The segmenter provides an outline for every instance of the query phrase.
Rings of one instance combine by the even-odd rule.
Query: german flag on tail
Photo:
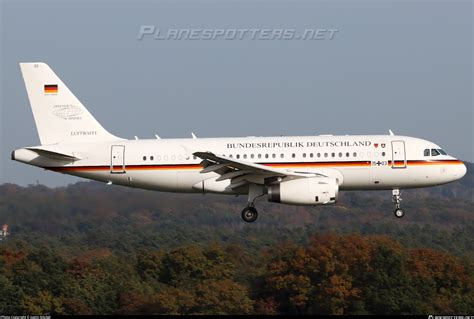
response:
[[[44,93],[49,93],[47,94],[54,93],[58,93],[58,85],[56,84],[46,84],[48,85],[44,85]]]

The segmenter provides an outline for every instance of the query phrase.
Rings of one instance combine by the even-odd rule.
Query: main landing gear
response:
[[[398,189],[393,189],[392,192],[392,201],[395,205],[395,209],[396,208],[394,212],[395,217],[399,218],[403,218],[405,215],[405,213],[403,209],[401,209],[401,204],[400,204],[402,200],[401,197],[401,191]]]
[[[258,218],[258,214],[257,209],[249,204],[250,205],[246,207],[242,210],[241,215],[242,218],[245,222],[250,223],[254,222]],[[253,203],[251,204],[252,205],[253,205]]]
[[[264,190],[263,185],[251,184],[249,186],[248,201],[248,205],[242,210],[241,215],[242,219],[247,223],[251,223],[256,221],[258,217],[258,213],[256,208],[255,207],[254,203],[257,198],[264,195]]]

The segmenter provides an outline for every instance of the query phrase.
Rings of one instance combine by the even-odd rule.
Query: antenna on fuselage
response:
[[[158,139],[158,140],[162,138],[156,134],[155,135],[156,139]]]
[[[391,129],[389,129],[389,133],[392,137],[393,136],[395,135]]]
[[[139,140],[140,139],[136,136],[134,136],[135,140]]]
[[[193,139],[197,139],[196,135],[192,132],[191,131],[191,135]]]

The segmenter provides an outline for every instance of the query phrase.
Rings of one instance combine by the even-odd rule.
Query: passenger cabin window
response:
[[[430,149],[425,149],[424,152],[424,156],[430,156]]]
[[[431,149],[431,154],[432,156],[436,156],[441,155],[438,150],[434,149]]]

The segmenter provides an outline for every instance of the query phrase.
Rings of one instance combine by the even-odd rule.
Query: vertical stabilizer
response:
[[[39,63],[19,63],[27,91],[41,143],[43,145],[62,143],[85,142],[91,142],[111,140],[118,140],[119,138],[111,134],[103,128],[47,64],[38,62]]]

